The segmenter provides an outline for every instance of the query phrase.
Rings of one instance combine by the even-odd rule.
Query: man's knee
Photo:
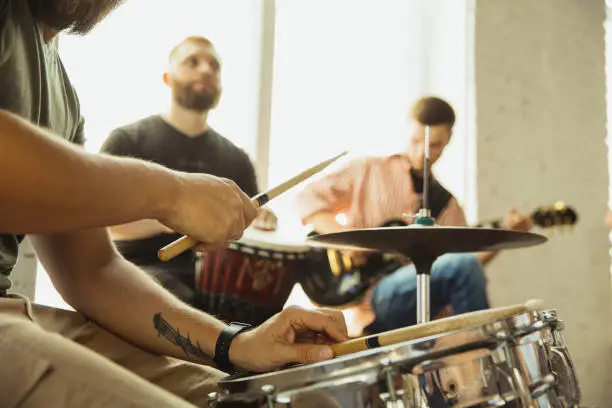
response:
[[[391,297],[397,295],[397,293],[411,291],[416,289],[416,274],[414,265],[409,265],[400,268],[382,279],[375,287],[373,293],[373,297],[380,299]]]
[[[434,269],[431,273],[442,277],[461,280],[476,285],[486,285],[486,279],[483,266],[478,257],[474,254],[470,253],[464,254],[447,254],[439,258],[434,265]]]

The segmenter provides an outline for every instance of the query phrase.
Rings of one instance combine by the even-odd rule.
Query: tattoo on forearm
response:
[[[163,336],[174,344],[180,347],[188,358],[195,357],[205,362],[212,362],[212,360],[202,349],[198,341],[197,340],[195,345],[192,343],[188,332],[186,337],[180,333],[180,331],[171,326],[161,313],[154,314],[153,322],[154,326],[157,331],[159,336]]]

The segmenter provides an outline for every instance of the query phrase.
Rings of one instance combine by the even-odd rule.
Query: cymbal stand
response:
[[[438,255],[433,256],[429,254],[423,253],[422,254],[410,256],[416,268],[417,280],[417,324],[421,324],[430,321],[430,274],[432,265]],[[424,160],[423,187],[423,194],[422,207],[417,214],[414,224],[420,226],[433,226],[436,222],[431,216],[431,212],[429,206],[429,195],[430,137],[430,126],[426,126],[424,146],[425,151]]]

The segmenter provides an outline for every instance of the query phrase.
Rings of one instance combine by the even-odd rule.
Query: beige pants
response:
[[[217,390],[217,383],[225,374],[213,368],[150,353],[123,340],[92,322],[79,313],[32,304],[27,300],[19,298],[0,298],[0,408],[37,408],[41,407],[64,408],[134,407],[159,408],[207,407],[209,393]],[[311,393],[297,399],[291,406],[297,408],[340,408],[339,403],[324,393]],[[253,407],[253,404],[230,403],[221,405],[225,407]]]
[[[0,298],[0,408],[60,407],[64,408],[129,407],[206,407],[208,393],[216,390],[216,383],[224,374],[212,368],[154,354],[137,347],[121,339],[87,319],[79,313],[31,304],[26,300],[18,298]]]

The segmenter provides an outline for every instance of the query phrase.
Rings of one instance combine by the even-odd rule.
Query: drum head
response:
[[[243,236],[234,242],[245,246],[281,252],[305,253],[311,249],[306,242],[306,236],[290,235],[279,230],[273,231],[264,231],[251,226],[244,231]]]

